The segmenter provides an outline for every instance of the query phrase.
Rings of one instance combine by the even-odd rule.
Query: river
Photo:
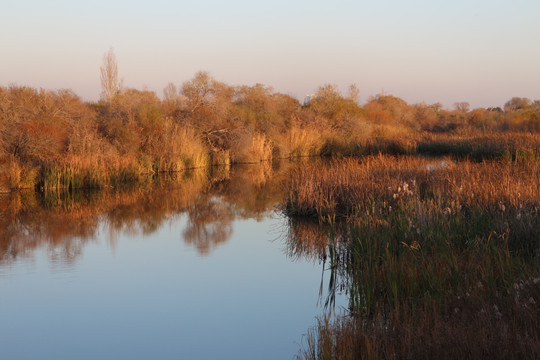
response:
[[[176,179],[152,181],[133,188],[88,192],[40,194],[16,193],[0,198],[0,346],[3,359],[292,359],[305,344],[305,333],[317,324],[317,317],[348,307],[345,291],[328,290],[331,274],[320,250],[325,244],[298,244],[289,220],[276,208],[282,198],[286,165],[272,167],[267,164],[193,173],[179,174]],[[335,295],[334,301],[324,306],[330,295]]]

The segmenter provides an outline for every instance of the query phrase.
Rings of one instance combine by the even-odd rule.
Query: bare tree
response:
[[[351,84],[348,89],[347,98],[347,99],[357,103],[360,101],[360,92],[356,84]]]
[[[167,102],[173,103],[177,101],[179,96],[177,88],[173,83],[168,83],[166,87],[163,90],[164,96],[164,100]]]
[[[119,92],[121,87],[119,78],[118,77],[118,67],[116,57],[114,53],[112,46],[103,58],[103,63],[101,67],[101,81],[102,91],[101,98],[110,103],[115,94]]]
[[[201,108],[211,104],[215,93],[216,81],[206,72],[198,71],[193,79],[183,84],[181,92],[186,97],[188,109],[191,113],[193,113]]]
[[[454,104],[454,108],[458,111],[465,113],[469,112],[470,108],[470,104],[467,102],[457,102],[455,103]]]

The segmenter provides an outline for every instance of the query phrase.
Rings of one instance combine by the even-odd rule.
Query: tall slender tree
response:
[[[101,67],[101,80],[102,92],[101,96],[102,100],[110,103],[115,95],[120,91],[121,85],[118,75],[118,67],[116,57],[114,53],[112,46],[103,58],[103,63]]]

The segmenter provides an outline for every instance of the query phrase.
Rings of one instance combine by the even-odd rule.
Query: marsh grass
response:
[[[264,133],[237,130],[230,148],[214,147],[204,143],[194,128],[168,124],[161,140],[152,152],[138,152],[122,154],[111,148],[96,153],[78,154],[69,152],[65,155],[31,162],[19,157],[3,158],[4,166],[0,168],[0,175],[5,186],[11,189],[36,188],[43,190],[57,188],[100,188],[139,181],[146,174],[169,173],[218,165],[229,166],[236,163],[246,163],[266,161],[276,157],[296,158],[303,157],[356,157],[360,159],[374,155],[426,155],[443,159],[464,159],[476,162],[487,160],[500,160],[523,163],[536,162],[540,159],[540,138],[538,134],[522,133],[476,134],[468,136],[446,135],[424,135],[400,128],[373,126],[364,134],[350,134],[346,136],[334,129],[320,130],[308,127],[292,127],[279,139],[272,139]]]
[[[5,172],[0,176],[4,178],[4,184],[6,184],[8,189],[23,189],[34,188],[37,179],[39,175],[38,170],[34,167],[27,165],[21,165],[17,159],[10,159],[7,163]]]
[[[283,145],[286,149],[282,152],[289,158],[303,157],[320,155],[324,145],[324,140],[321,134],[321,132],[316,129],[307,127],[305,128],[293,127],[287,131],[288,138]]]
[[[264,134],[258,133],[243,132],[237,135],[232,148],[232,161],[235,163],[257,163],[264,161],[271,160],[273,150],[271,141]]]
[[[508,161],[525,162],[534,161],[540,159],[540,135],[532,133],[503,133],[499,134],[493,134],[470,136],[428,136],[418,141],[417,152],[421,154],[436,156],[450,155],[457,158],[468,158],[472,160],[479,161],[489,159],[503,159]]]
[[[520,358],[536,358],[540,353],[538,322],[540,294],[540,168],[538,162],[485,161],[481,162],[425,159],[408,157],[375,156],[357,160],[348,159],[332,161],[328,166],[307,165],[293,169],[289,187],[289,196],[283,210],[292,218],[313,218],[336,229],[328,232],[332,245],[339,236],[337,264],[343,268],[338,273],[349,295],[349,314],[333,323],[323,319],[312,333],[303,356],[307,358],[423,358],[465,356]],[[330,255],[330,248],[321,248],[319,240],[317,250]],[[294,232],[298,242],[308,231]],[[346,223],[346,231],[339,231],[338,223]],[[481,338],[473,341],[473,333]]]
[[[479,163],[468,161],[455,162],[447,158],[437,159],[414,157],[397,157],[380,155],[354,159],[333,160],[327,167],[314,163],[299,166],[291,170],[291,175],[288,187],[288,197],[284,209],[288,215],[311,216],[323,219],[330,215],[339,218],[359,218],[367,214],[385,214],[397,206],[414,206],[420,216],[428,216],[437,206],[441,212],[446,211],[452,213],[478,210],[482,212],[488,212],[498,218],[502,215],[526,216],[528,210],[535,210],[540,199],[540,185],[538,181],[540,174],[540,162],[520,163],[509,163],[497,161],[487,161]]]
[[[87,189],[102,189],[108,187],[116,187],[139,183],[146,180],[150,175],[180,172],[198,168],[207,168],[210,163],[210,157],[204,152],[193,151],[181,154],[175,159],[168,158],[152,159],[148,157],[118,156],[103,156],[87,157],[72,155],[53,161],[44,162],[39,166],[22,166],[16,161],[10,161],[7,172],[8,184],[10,189],[34,188],[40,191]],[[224,154],[220,160],[213,159],[219,164],[230,164],[228,154]]]
[[[128,157],[108,159],[86,158],[71,156],[59,162],[43,164],[40,168],[36,186],[41,191],[85,189],[101,189],[108,186],[113,187],[128,183],[134,183],[140,181],[142,173],[149,173],[143,168],[138,161],[133,158]]]

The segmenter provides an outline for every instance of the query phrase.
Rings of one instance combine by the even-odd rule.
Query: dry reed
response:
[[[343,284],[348,290],[350,315],[331,323],[323,319],[314,330],[302,356],[306,358],[357,358],[361,357],[410,358],[501,356],[508,358],[537,358],[540,346],[537,324],[540,298],[540,269],[537,261],[540,251],[540,164],[535,162],[484,161],[480,162],[377,156],[356,160],[349,159],[329,162],[328,166],[310,165],[293,169],[289,189],[289,197],[284,209],[288,215],[313,217],[332,225],[341,218],[349,224],[349,229],[340,238],[340,247],[328,253],[341,270],[337,270]],[[295,245],[292,249],[309,249],[311,240],[306,240],[308,245]],[[330,234],[332,245],[339,233],[337,228]],[[326,255],[329,249],[318,246],[316,250]],[[296,231],[294,237],[308,233]]]

